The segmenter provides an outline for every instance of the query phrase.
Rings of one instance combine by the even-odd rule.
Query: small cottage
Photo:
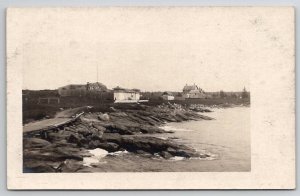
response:
[[[175,99],[174,95],[170,92],[164,92],[162,95],[163,100],[174,100]]]
[[[140,98],[140,90],[138,89],[128,89],[122,88],[118,86],[117,87],[113,89],[114,93],[114,99],[115,103],[132,103],[139,102]]]

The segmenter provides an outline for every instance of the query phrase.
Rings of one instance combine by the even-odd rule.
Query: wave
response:
[[[195,130],[181,128],[177,128],[172,126],[166,125],[164,126],[158,127],[166,131],[175,131],[175,132],[179,131],[183,131],[188,132],[193,131]]]
[[[125,154],[129,153],[128,152],[127,150],[123,151],[109,152],[100,148],[97,148],[93,150],[87,150],[93,155],[90,157],[84,157],[83,160],[83,165],[85,166],[92,167],[92,164],[103,164],[108,163],[105,161],[101,161],[101,159],[107,156],[117,156]]]
[[[123,151],[119,151],[108,153],[108,155],[112,156],[116,156],[125,154],[129,153],[129,152],[125,150]]]
[[[83,165],[86,166],[91,167],[93,163],[94,164],[105,163],[107,162],[101,162],[100,160],[104,157],[109,154],[108,151],[98,148],[97,148],[93,150],[87,150],[93,155],[90,157],[84,157],[83,160]]]

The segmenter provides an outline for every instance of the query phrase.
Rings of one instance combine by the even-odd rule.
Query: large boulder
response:
[[[67,138],[72,134],[73,134],[75,133],[67,130],[61,130],[57,132],[49,132],[47,136],[47,140],[52,141],[50,142],[54,143],[58,142]]]
[[[129,151],[133,151],[142,150],[153,154],[159,152],[164,151],[168,146],[166,143],[166,141],[158,138],[145,136],[147,137],[122,137],[122,141],[121,146]]]
[[[98,140],[93,140],[95,141],[90,141],[89,143],[89,147],[90,149],[101,148],[109,152],[115,152],[119,150],[119,145],[115,143],[111,142],[102,142]]]
[[[169,159],[173,157],[170,153],[166,151],[162,151],[161,153],[160,151],[160,155],[166,159]]]
[[[94,122],[92,126],[98,130],[99,131],[103,133],[104,131],[105,133],[106,128],[99,124],[95,123]]]
[[[153,134],[156,133],[162,133],[166,132],[166,131],[158,127],[154,126],[145,125],[141,125],[140,127],[140,131],[143,133]]]
[[[98,115],[98,119],[104,121],[109,121],[110,120],[110,116],[106,113],[104,114],[100,114]]]
[[[106,125],[106,131],[104,132],[109,133],[117,133],[123,135],[130,135],[134,134],[129,127],[126,127],[128,126],[124,123],[120,124],[121,123],[113,123],[115,124]]]
[[[142,151],[153,154],[158,153],[163,157],[167,159],[171,158],[173,156],[179,156],[188,158],[192,157],[196,157],[200,156],[198,154],[195,150],[184,145],[180,145],[172,141],[160,139],[160,138],[145,136],[122,136],[120,141],[119,142],[119,147],[131,152],[137,152]]]
[[[36,138],[24,138],[23,140],[23,144],[24,148],[42,148],[46,146],[50,145],[52,144],[48,141],[42,139]]]
[[[122,142],[122,138],[120,134],[116,133],[105,133],[102,138],[104,141],[109,142],[115,143],[120,145]]]
[[[83,158],[82,156],[73,152],[68,152],[64,150],[60,151],[56,148],[47,148],[49,149],[31,150],[29,151],[25,150],[23,154],[24,160],[32,160],[32,159],[40,161],[52,161],[56,162],[59,161],[63,161],[67,159],[73,159],[81,161]]]
[[[75,134],[71,134],[67,139],[68,142],[70,143],[74,143],[79,144],[81,139],[80,136],[81,135]]]
[[[79,170],[84,168],[84,167],[81,161],[77,161],[72,159],[68,159],[64,161],[57,169],[58,172],[77,172]]]
[[[75,127],[77,133],[82,134],[84,136],[88,136],[88,135],[92,134],[91,128],[87,126],[81,125],[77,126],[76,125],[76,129]]]
[[[28,165],[24,165],[23,170],[24,173],[52,173],[56,172],[56,169],[51,166],[44,163],[39,163],[41,164],[37,164],[34,166]]]
[[[93,140],[89,142],[88,147],[89,149],[93,149],[98,148],[98,147],[101,143],[100,140]]]
[[[115,152],[119,150],[119,145],[115,143],[109,142],[104,142],[106,143],[101,143],[97,146],[100,148],[104,149],[109,152]]]

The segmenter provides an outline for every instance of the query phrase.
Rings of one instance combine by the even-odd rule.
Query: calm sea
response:
[[[167,160],[159,158],[145,158],[129,153],[122,153],[115,155],[107,156],[101,159],[101,164],[99,167],[89,169],[92,171],[141,171],[145,172],[150,171],[161,171],[186,172],[191,171],[214,172],[251,171],[250,132],[250,107],[234,107],[236,108],[218,109],[214,109],[214,112],[203,114],[214,118],[215,120],[190,121],[179,123],[169,123],[162,128],[175,131],[175,133],[169,134],[158,134],[154,136],[166,139],[171,139],[175,141],[189,146],[197,150],[197,151],[209,154],[212,157],[204,159],[187,159],[181,160],[179,159]]]

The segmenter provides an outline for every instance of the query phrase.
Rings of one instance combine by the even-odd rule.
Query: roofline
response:
[[[113,88],[114,91],[120,91],[133,92],[140,92],[140,90],[138,89],[128,89],[117,86],[118,87]]]

